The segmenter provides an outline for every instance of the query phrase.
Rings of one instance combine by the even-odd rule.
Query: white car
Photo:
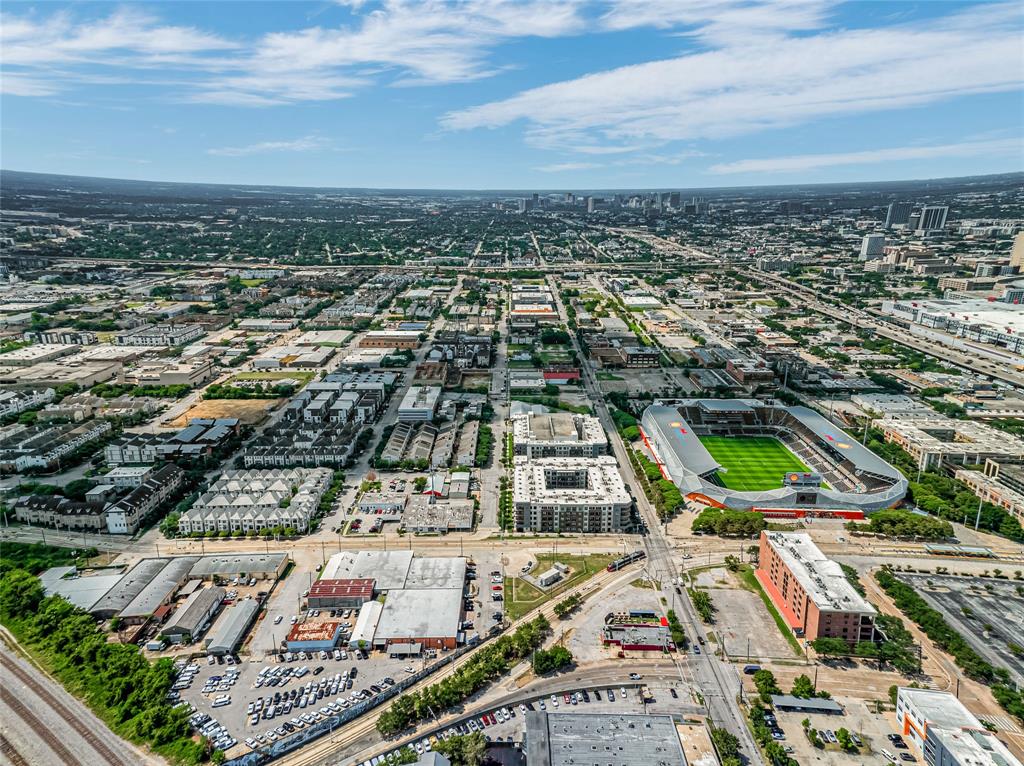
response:
[[[274,619],[273,623],[276,625],[281,623],[283,619],[283,615],[277,615]]]

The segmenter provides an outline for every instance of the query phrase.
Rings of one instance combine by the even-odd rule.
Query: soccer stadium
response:
[[[770,404],[755,400],[686,399],[673,406],[653,405],[646,408],[641,421],[643,437],[667,479],[673,481],[685,497],[713,506],[737,509],[823,509],[868,512],[893,506],[905,496],[909,484],[900,472],[815,411],[805,407]]]

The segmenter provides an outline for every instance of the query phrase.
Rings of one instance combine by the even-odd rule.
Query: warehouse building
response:
[[[671,716],[605,713],[562,713],[537,711],[525,713],[525,734],[524,749],[528,766],[604,766],[611,763],[617,766],[687,766],[675,722]]]
[[[1021,766],[1021,763],[995,735],[951,693],[926,689],[900,687],[897,694],[896,718],[901,734],[912,742],[928,766]]]
[[[560,532],[585,532],[604,533],[618,531],[628,524],[632,502],[613,457],[604,455],[594,458],[543,458],[531,460],[516,465],[514,474],[513,499],[517,531]]]
[[[402,517],[401,527],[406,531],[415,534],[447,534],[451,532],[467,532],[472,530],[474,518],[474,501],[466,499],[439,500],[431,496],[418,495],[411,498],[409,505]]]
[[[378,601],[368,601],[361,608],[348,642],[350,648],[370,648],[380,620],[384,605]]]
[[[214,631],[205,641],[207,653],[213,655],[224,655],[233,653],[242,642],[249,630],[259,611],[259,602],[250,598],[238,602],[225,609]]]
[[[227,581],[233,579],[254,578],[258,580],[276,580],[282,575],[288,564],[288,555],[282,552],[266,553],[232,553],[207,555],[199,559],[189,574],[190,579]]]
[[[314,609],[361,608],[363,604],[373,599],[375,579],[370,578],[320,579],[310,588],[307,599],[308,607]]]
[[[761,532],[759,562],[755,575],[784,619],[797,636],[810,640],[822,637],[841,638],[852,644],[874,640],[874,623],[876,611],[850,584],[838,563],[826,558],[807,533],[766,532]]]
[[[177,609],[161,631],[163,637],[173,643],[189,643],[202,635],[222,606],[226,593],[224,588],[214,586],[209,588],[195,590]]]
[[[149,620],[159,608],[170,603],[177,592],[188,580],[190,571],[199,558],[194,555],[161,560],[167,563],[145,585],[139,592],[120,612],[118,616],[129,625],[140,624]]]
[[[412,590],[401,590],[388,592],[373,639],[373,646],[377,648],[389,648],[396,644],[409,644],[416,643],[427,649],[451,650],[456,648],[462,612],[463,596],[461,588],[425,588]]]
[[[293,652],[303,651],[308,652],[331,651],[336,647],[342,632],[342,623],[335,621],[326,622],[300,622],[292,627],[286,639],[286,644],[288,651]]]

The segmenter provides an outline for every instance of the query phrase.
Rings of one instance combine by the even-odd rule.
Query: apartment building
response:
[[[176,496],[184,481],[184,470],[173,464],[167,464],[152,472],[137,488],[107,508],[107,530],[113,534],[134,534],[145,519],[167,501]]]
[[[164,324],[146,326],[118,333],[115,337],[115,344],[125,346],[180,346],[202,337],[205,333],[203,326],[198,324]]]
[[[595,417],[564,412],[553,412],[540,414],[528,413],[512,416],[514,454],[531,458],[562,457],[595,457],[606,454],[608,450],[608,440],[600,421]]]
[[[524,461],[516,465],[513,484],[513,499],[516,527],[518,531],[563,532],[611,532],[623,529],[629,522],[631,500],[613,457],[604,455],[593,458],[542,458]]]
[[[805,533],[761,532],[760,555],[756,576],[795,635],[810,640],[822,637],[841,638],[852,644],[873,639],[876,610],[856,591],[846,578],[839,564],[828,559]]]

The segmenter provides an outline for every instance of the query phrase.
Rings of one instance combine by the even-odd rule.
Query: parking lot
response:
[[[293,728],[301,728],[325,715],[335,714],[362,698],[368,698],[421,667],[432,658],[392,659],[380,652],[365,654],[339,649],[331,653],[308,653],[284,655],[281,662],[238,661],[231,656],[212,661],[205,659],[193,662],[180,678],[191,679],[190,683],[179,691],[182,701],[191,704],[197,713],[205,713],[216,719],[230,735],[240,742],[263,735],[268,742],[282,735],[274,731],[289,722]]]
[[[896,733],[888,717],[870,711],[864,701],[841,697],[838,701],[844,706],[844,715],[834,715],[794,712],[776,712],[777,720],[786,737],[782,744],[793,748],[793,756],[800,764],[815,763],[834,764],[838,766],[858,766],[862,764],[879,764],[890,763],[880,752],[885,749],[908,765],[919,762],[907,748],[900,748],[887,737]],[[833,739],[838,728],[845,728],[861,742],[860,752],[844,752]],[[816,749],[804,733],[802,723],[804,719],[809,719],[811,728],[818,731],[823,747]]]
[[[728,655],[746,659],[749,650],[750,661],[772,658],[793,659],[794,651],[772,618],[759,595],[743,588],[737,574],[729,572],[723,566],[698,572],[697,581],[699,586],[706,588],[716,607],[713,631],[720,641],[724,642]]]
[[[500,706],[457,721],[437,733],[416,738],[382,754],[383,760],[372,759],[358,765],[365,766],[388,762],[387,757],[395,754],[404,747],[410,747],[420,754],[430,751],[439,739],[481,731],[489,742],[507,742],[522,743],[525,731],[525,712],[532,711],[583,713],[656,714],[679,714],[682,700],[676,685],[652,686],[653,702],[644,702],[639,687],[635,682],[627,685],[603,686],[527,698],[517,703]]]
[[[944,615],[946,619],[974,649],[993,665],[1007,668],[1017,683],[1024,683],[1024,657],[1010,648],[1010,644],[1020,644],[1024,629],[1024,596],[1019,582],[991,578],[932,575],[918,575],[900,574],[899,578],[916,589],[921,596]]]

